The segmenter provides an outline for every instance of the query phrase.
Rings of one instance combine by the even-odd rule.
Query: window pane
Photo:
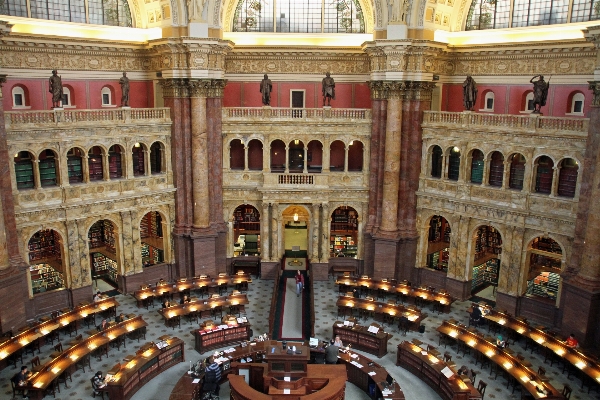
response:
[[[326,33],[364,33],[364,21],[362,17],[362,12],[359,3],[354,0],[325,0],[324,31]]]
[[[23,106],[23,101],[22,94],[17,93],[15,94],[14,95],[14,105],[17,106]]]
[[[573,0],[572,12],[571,17],[571,22],[582,22],[600,19],[600,0]]]
[[[239,2],[234,18],[233,31],[244,32],[273,32],[273,10],[274,0],[243,0]],[[283,13],[286,11],[280,11]]]
[[[23,17],[27,17],[27,9],[26,0],[5,0],[0,2],[0,14],[15,16]]]

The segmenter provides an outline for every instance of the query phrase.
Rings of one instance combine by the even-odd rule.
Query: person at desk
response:
[[[343,343],[340,338],[339,336],[336,336],[334,341],[334,345],[340,348],[344,347],[343,346]]]
[[[472,324],[476,327],[478,326],[482,317],[482,312],[480,307],[476,305],[474,307],[470,317],[471,317]]]
[[[575,348],[579,347],[578,341],[575,337],[573,333],[572,332],[565,342],[566,346],[570,347],[571,348]]]
[[[109,325],[107,319],[103,319],[100,325],[97,326],[97,330],[99,331],[103,331],[108,328]]]
[[[205,370],[205,383],[216,383],[216,388],[214,391],[215,396],[219,396],[220,387],[219,383],[221,379],[221,370],[219,364],[215,360],[214,355],[208,358],[207,366]]]
[[[92,387],[94,392],[94,396],[99,395],[100,395],[99,391],[98,390],[106,386],[106,384],[105,380],[102,376],[102,372],[98,370],[92,379]]]
[[[335,345],[335,343],[334,339],[331,339],[330,344],[325,350],[325,360],[326,364],[336,364],[338,360],[339,348],[339,347]]]
[[[125,321],[126,318],[124,314],[122,313],[121,313],[115,318],[115,322],[118,323]]]
[[[27,366],[22,366],[20,372],[16,373],[10,380],[14,383],[15,387],[23,387],[27,385],[27,381],[29,377],[31,374],[28,370]],[[27,393],[28,394],[27,390],[23,390],[23,399],[28,399]]]
[[[98,302],[102,300],[102,293],[100,291],[96,291],[98,292],[94,295],[93,300],[94,302]]]
[[[465,376],[474,384],[473,374],[472,369],[469,368],[465,365],[464,365],[460,367],[460,368],[457,372],[459,376]]]
[[[353,290],[353,297],[355,298],[359,298],[360,296],[359,292],[355,287]]]
[[[168,299],[165,299],[162,304],[162,308],[164,308],[162,309],[170,307],[172,305]]]
[[[506,342],[503,338],[502,335],[498,335],[496,341],[496,346],[501,349],[505,348],[506,346]]]
[[[160,286],[165,285],[168,283],[162,278],[160,278],[156,285],[157,287]]]
[[[180,304],[182,305],[186,303],[189,303],[190,301],[189,297],[186,295],[184,295],[183,298],[180,299]]]

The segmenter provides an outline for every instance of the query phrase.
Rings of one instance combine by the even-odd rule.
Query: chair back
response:
[[[481,380],[480,380],[478,385],[477,390],[482,396],[486,393],[485,392],[487,385],[488,384]]]
[[[34,367],[39,366],[41,362],[40,361],[39,356],[35,356],[37,357],[32,358],[31,362],[32,364],[32,371]]]
[[[63,348],[61,343],[58,343],[58,344],[54,346],[54,350],[58,352],[62,352],[63,350]]]

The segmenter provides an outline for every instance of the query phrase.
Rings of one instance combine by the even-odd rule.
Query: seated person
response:
[[[330,344],[325,350],[325,360],[326,364],[336,364],[338,360],[339,348],[339,347],[335,345],[335,343],[334,339],[331,339]]]
[[[180,299],[180,304],[182,305],[186,303],[189,303],[190,301],[189,297],[187,296],[189,295],[184,295],[183,298]]]
[[[353,290],[353,297],[355,298],[359,298],[360,296],[359,292],[356,288],[354,289]]]
[[[215,360],[213,356],[208,358],[207,366],[205,370],[205,376],[204,385],[209,385],[215,389],[211,389],[217,397],[219,395],[220,387],[219,383],[221,379],[221,370],[219,364]]]
[[[23,387],[27,385],[27,381],[31,373],[28,371],[27,366],[22,366],[20,372],[16,373],[10,380],[14,383],[15,387]],[[23,390],[23,398],[27,400],[27,390]]]
[[[578,346],[578,341],[575,337],[573,333],[572,332],[565,342],[566,345],[571,348],[577,348]]]
[[[502,335],[498,335],[497,338],[496,342],[496,346],[501,349],[506,347],[506,342],[503,338]]]
[[[171,306],[171,304],[167,298],[162,304],[162,308],[165,309],[163,308],[167,308]]]
[[[464,365],[460,367],[460,368],[457,372],[458,375],[461,376],[465,376],[472,381],[473,381],[473,375],[472,370],[465,365]]]
[[[334,341],[334,345],[340,347],[340,348],[343,347],[343,343],[340,338],[339,336],[336,336]]]
[[[481,309],[479,306],[475,305],[473,308],[473,310],[470,315],[471,321],[474,326],[478,326],[480,322],[482,315]]]
[[[106,386],[106,382],[105,382],[103,377],[102,376],[102,372],[98,371],[94,376],[92,380],[92,387],[94,392],[94,396],[98,395],[100,394],[98,390]]]
[[[102,299],[102,293],[100,291],[96,291],[98,292],[94,295],[93,300],[95,302],[101,301]]]
[[[103,319],[100,324],[96,327],[98,331],[102,331],[108,328],[109,325],[107,319]]]
[[[156,285],[157,286],[159,286],[167,284],[167,282],[162,278],[160,278]]]
[[[125,321],[126,318],[124,314],[122,313],[121,313],[115,318],[115,322],[118,323]]]

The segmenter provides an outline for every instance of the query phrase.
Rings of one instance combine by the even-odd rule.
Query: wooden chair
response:
[[[213,308],[211,314],[213,319],[216,319],[218,313],[218,319],[222,318],[222,313],[223,311],[222,306],[217,306]]]
[[[24,352],[26,356],[30,352],[33,356],[35,353],[36,348],[38,350],[38,354],[40,354],[40,346],[39,337],[38,337],[30,343],[25,347],[24,348]]]
[[[198,323],[198,311],[190,311],[186,316],[186,317],[189,321],[191,325],[192,322]]]
[[[87,354],[86,355],[80,358],[75,364],[76,371],[81,368],[83,371],[84,374],[86,372],[85,367],[87,363],[87,365],[90,371],[91,371],[91,367],[90,356],[91,355]]]
[[[545,382],[549,381],[549,379],[546,375],[546,370],[544,367],[540,366],[538,369],[538,375],[543,382]]]
[[[97,397],[96,396],[96,394],[100,395],[102,398],[103,400],[104,398],[104,391],[100,390],[96,391],[97,390],[93,390],[93,398]],[[93,387],[93,382],[94,378],[91,378],[90,381],[92,385],[92,389]]]
[[[64,383],[66,389],[70,387],[67,384],[67,378],[72,383],[71,374],[69,370],[70,369],[65,369],[56,379],[58,386],[60,386],[60,383]]]
[[[39,372],[40,369],[41,371],[41,362],[39,356],[35,356],[31,361],[32,367],[31,371],[35,373],[35,372]]]
[[[572,393],[572,389],[570,385],[566,384],[565,383],[563,390],[562,389],[562,394],[566,399],[570,399]]]
[[[180,327],[181,319],[179,315],[177,315],[173,317],[168,319],[167,322],[167,326],[171,326],[174,330],[177,325],[178,329]]]
[[[484,399],[486,389],[487,385],[488,384],[483,381],[484,380],[480,380],[478,386],[477,385],[477,390],[482,396],[482,400]]]
[[[448,362],[452,361],[452,357],[450,353],[449,352],[445,352],[443,356],[444,362],[448,363]]]
[[[21,394],[22,397],[25,397],[26,387],[24,386],[22,387],[17,384],[15,384],[16,374],[10,379],[13,394],[13,398],[17,399],[17,394]]]
[[[54,346],[54,350],[50,355],[50,357],[54,359],[55,358],[59,357],[63,350],[62,344],[59,342]]]
[[[44,392],[44,396],[45,396],[51,393],[55,399],[56,395],[57,390],[60,394],[60,389],[57,382],[58,379],[57,378],[52,381],[51,382],[45,390]]]
[[[103,360],[102,359],[102,355],[106,355],[107,359],[108,357],[108,352],[109,348],[108,343],[106,343],[99,346],[99,347],[95,349],[94,353],[98,360],[99,361]]]

